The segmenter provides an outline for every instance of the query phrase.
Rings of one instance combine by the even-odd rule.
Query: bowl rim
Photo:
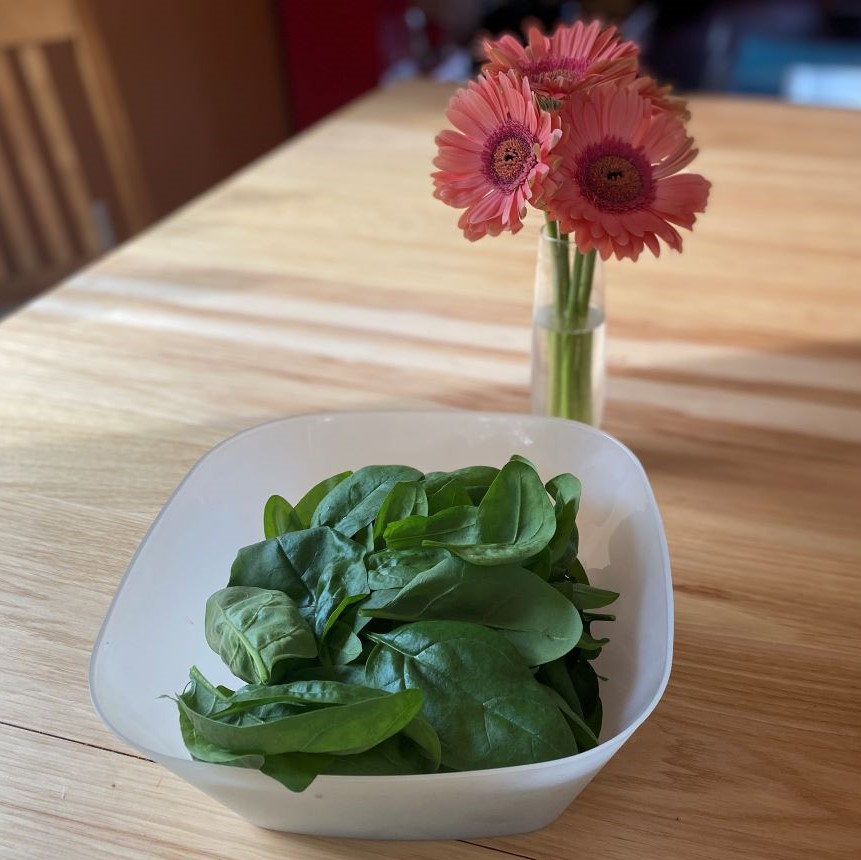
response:
[[[360,784],[371,781],[376,785],[382,781],[405,782],[416,780],[454,781],[479,775],[514,775],[554,768],[575,760],[586,765],[600,759],[609,751],[611,756],[635,732],[654,710],[665,692],[672,669],[674,630],[674,602],[670,558],[663,521],[648,475],[636,455],[623,443],[613,436],[593,426],[570,419],[524,413],[497,412],[449,409],[365,409],[299,413],[265,421],[232,434],[204,452],[194,463],[164,503],[141,540],[117,585],[92,648],[88,668],[88,685],[91,702],[96,713],[104,725],[119,739],[148,758],[160,763],[175,762],[184,767],[191,766],[223,769],[223,765],[215,764],[155,751],[131,739],[113,725],[101,707],[96,690],[96,675],[98,659],[109,622],[125,585],[137,563],[140,554],[176,497],[207,459],[217,451],[244,437],[271,426],[299,421],[317,420],[323,422],[378,416],[447,416],[468,414],[476,419],[503,423],[513,420],[535,424],[554,423],[575,424],[580,432],[602,438],[620,450],[630,460],[643,483],[656,522],[667,606],[666,655],[664,670],[656,691],[651,700],[624,729],[598,743],[596,747],[567,757],[535,763],[477,770],[423,774],[375,775],[319,775],[316,781]]]

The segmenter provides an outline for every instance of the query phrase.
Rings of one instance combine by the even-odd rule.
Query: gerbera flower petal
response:
[[[672,95],[672,87],[668,85],[660,86],[655,79],[647,76],[639,76],[632,83],[633,88],[643,97],[649,100],[654,113],[668,113],[683,121],[690,120],[690,113],[685,99]]]

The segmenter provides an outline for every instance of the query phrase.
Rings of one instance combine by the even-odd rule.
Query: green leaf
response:
[[[583,719],[584,713],[578,692],[568,668],[568,660],[563,657],[540,666],[535,678],[555,691],[566,703],[570,709]]]
[[[306,708],[314,708],[350,704],[383,697],[389,694],[374,687],[319,679],[307,679],[276,685],[254,684],[246,685],[238,690],[216,710],[204,715],[219,719],[242,712],[277,705],[296,705]]]
[[[416,548],[424,546],[438,546],[448,548],[450,544],[473,544],[479,539],[478,522],[479,509],[472,506],[460,506],[449,508],[431,516],[413,516],[388,525],[384,533],[384,537],[387,547],[394,550]]]
[[[478,507],[478,539],[471,544],[466,540],[431,540],[432,545],[440,544],[445,545],[466,560],[474,564],[489,565],[520,562],[537,554],[546,547],[554,533],[556,525],[554,511],[544,487],[533,468],[516,460],[508,463],[501,469]]]
[[[312,687],[308,686],[304,697],[299,690],[293,697],[284,692],[284,700],[319,705],[303,712],[252,725],[233,725],[223,719],[230,711],[220,711],[220,717],[203,715],[193,709],[182,693],[177,700],[198,735],[210,744],[235,752],[271,755],[292,752],[352,754],[367,750],[403,729],[421,711],[423,696],[420,691],[409,690],[384,696],[374,695],[378,690],[367,690],[363,695],[355,693],[343,704],[333,704],[332,682],[303,682],[309,685],[316,685],[321,695],[315,700]]]
[[[330,527],[350,538],[374,520],[391,488],[397,483],[419,480],[423,474],[417,470],[406,466],[392,465],[363,467],[340,483],[322,500],[313,515],[311,525]]]
[[[233,691],[223,686],[215,686],[209,682],[196,666],[192,666],[189,672],[189,683],[184,692],[197,711],[204,714],[209,715],[224,707],[226,702],[234,695]]]
[[[412,548],[403,550],[383,550],[367,557],[369,587],[372,591],[384,589],[400,588],[406,585],[418,574],[433,567],[449,554],[447,550],[439,548]]]
[[[547,491],[556,503],[567,504],[570,502],[574,502],[574,511],[575,517],[579,510],[579,506],[582,493],[582,485],[579,479],[569,473],[563,473],[550,480],[546,486]]]
[[[438,734],[432,725],[420,712],[411,722],[406,725],[402,731],[419,749],[421,753],[430,763],[430,769],[434,771],[438,769],[441,763],[441,744]]]
[[[206,741],[196,732],[192,723],[180,707],[179,710],[179,720],[181,735],[185,745],[192,758],[198,761],[252,769],[260,768],[264,760],[263,756],[256,754],[241,754],[220,748]]]
[[[498,629],[517,649],[530,666],[554,660],[568,652],[577,644],[582,632],[581,619],[576,609],[555,589],[525,569],[512,565],[491,568],[472,565],[455,556],[450,555],[432,568],[416,576],[387,603],[377,609],[361,604],[358,614],[400,621],[446,620],[468,622]]]
[[[585,569],[581,563],[575,558],[565,572],[569,578],[575,582],[585,585],[589,585],[589,581]]]
[[[389,523],[404,519],[412,515],[424,516],[428,514],[428,499],[423,485],[418,481],[409,481],[395,483],[389,491],[381,506],[374,525],[373,534],[375,541],[381,539],[386,527]]]
[[[368,554],[375,551],[374,527],[372,522],[363,528],[353,536],[353,540],[364,548]]]
[[[498,468],[486,466],[471,466],[448,472],[437,472],[426,474],[424,481],[428,496],[438,491],[447,483],[455,481],[465,488],[473,505],[478,505],[499,472]]]
[[[266,756],[260,768],[261,772],[275,780],[291,791],[299,793],[305,791],[311,784],[336,758],[334,754],[314,753],[286,753]]]
[[[559,475],[547,483],[546,488],[554,501],[554,512],[556,523],[555,532],[549,544],[551,563],[567,569],[576,559],[579,547],[579,532],[576,525],[576,518],[579,508],[582,488],[580,481],[574,476],[568,473]]]
[[[352,663],[345,665],[328,665],[304,666],[290,672],[289,676],[290,682],[305,680],[333,681],[348,684],[365,686],[366,682],[364,665],[360,663]]]
[[[593,733],[595,737],[599,737],[601,729],[603,716],[603,707],[601,699],[598,697],[595,707],[588,717],[587,723],[590,729]]]
[[[475,624],[443,621],[425,621],[402,626],[388,634],[369,634],[378,645],[367,660],[366,672],[369,682],[388,690],[420,689],[425,695],[424,714],[436,730],[441,742],[443,764],[461,771],[538,762],[567,756],[576,752],[576,743],[565,719],[533,677],[519,653],[497,632]]]
[[[595,736],[599,737],[602,721],[602,705],[599,693],[598,677],[590,662],[582,657],[576,659],[573,652],[567,659],[568,669],[570,677],[582,707],[584,721],[588,724]]]
[[[521,455],[517,454],[513,454],[510,458],[510,462],[516,462],[524,465],[528,467],[537,474],[537,469],[532,461],[525,457]]]
[[[587,629],[584,628],[576,647],[582,651],[587,652],[600,651],[600,649],[610,641],[609,638],[596,639],[591,636]],[[590,659],[593,659],[597,655],[590,655]]]
[[[586,610],[603,607],[613,602],[618,598],[619,593],[576,582],[566,580],[553,583],[553,587],[560,591],[574,606],[581,610]]]
[[[265,538],[273,538],[285,533],[300,530],[304,527],[294,509],[287,500],[278,495],[273,495],[268,500],[264,508],[263,521]]]
[[[314,513],[322,500],[337,486],[352,475],[353,471],[345,471],[323,480],[309,490],[296,505],[295,511],[304,528],[310,527]]]
[[[356,660],[362,653],[362,644],[358,637],[353,631],[351,625],[342,621],[337,621],[329,631],[327,636],[320,644],[321,657],[325,663],[336,665],[344,665]]]
[[[373,620],[372,616],[361,615],[361,609],[366,607],[370,609],[385,606],[400,589],[394,588],[391,589],[383,589],[372,591],[370,595],[350,608],[351,622],[352,629],[354,633],[358,634]],[[356,610],[355,617],[352,616],[352,609]]]
[[[267,757],[261,770],[293,791],[303,792],[318,775],[397,775],[434,772],[434,764],[407,735],[406,731],[385,740],[366,752],[347,756],[327,754],[290,753]]]
[[[598,746],[598,740],[590,728],[580,715],[570,708],[564,698],[551,688],[547,688],[550,695],[555,701],[568,722],[577,744],[578,751],[585,751]]]
[[[317,646],[312,632],[295,603],[284,592],[253,587],[240,586],[222,589],[212,595],[206,603],[205,632],[207,643],[220,656],[235,675],[246,681],[266,683],[300,661],[317,657]]]
[[[569,707],[589,728],[597,739],[600,734],[602,715],[598,678],[590,662],[577,651],[573,651],[565,657],[541,666],[536,675],[537,680],[551,687],[565,702]]]
[[[427,509],[426,514],[432,515],[449,508],[459,506],[473,506],[473,501],[465,485],[457,478],[450,479],[431,495],[427,497]]]
[[[551,573],[551,561],[549,549],[545,547],[541,552],[524,562],[523,566],[532,572],[545,582],[549,580]]]
[[[369,591],[364,563],[365,548],[329,528],[314,528],[287,534],[243,548],[239,552],[231,570],[230,586],[242,585],[282,591],[294,601],[305,619],[311,624],[318,639],[322,639],[347,606],[362,599]]]

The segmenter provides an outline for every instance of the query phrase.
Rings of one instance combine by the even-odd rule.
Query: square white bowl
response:
[[[632,453],[612,437],[585,425],[561,419],[489,413],[401,411],[305,415],[272,422],[245,431],[216,446],[194,466],[157,517],[130,564],[107,613],[90,662],[90,691],[98,715],[118,737],[258,826],[298,833],[384,839],[442,839],[479,837],[532,831],[553,822],[654,709],[667,684],[672,660],[673,608],[669,558],[660,516],[646,474]],[[597,671],[610,679],[602,685],[604,723],[599,747],[573,757],[538,764],[470,772],[396,776],[321,776],[303,794],[292,793],[260,772],[192,761],[183,746],[173,703],[158,696],[182,690],[192,663],[217,683],[237,683],[204,641],[203,614],[207,596],[225,585],[237,549],[262,539],[262,508],[273,492],[295,500],[324,476],[374,463],[404,463],[429,472],[479,464],[502,466],[514,452],[530,457],[545,480],[561,472],[573,472],[584,484],[580,514],[581,558],[594,584],[620,592],[608,645],[595,663]]]

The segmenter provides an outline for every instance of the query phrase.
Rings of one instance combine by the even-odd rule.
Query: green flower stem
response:
[[[575,253],[583,258],[582,272],[577,284],[577,315],[585,322],[588,316],[589,305],[593,283],[596,255],[596,251],[593,249],[583,256],[579,250]]]
[[[587,330],[590,302],[595,265],[595,250],[583,254],[569,243],[568,234],[560,233],[558,223],[548,219],[546,233],[553,242],[554,295],[552,324],[547,333],[547,376],[546,407],[549,414],[591,423],[593,416],[592,389],[592,357],[593,333]]]
[[[552,241],[555,274],[554,307],[557,316],[563,313],[569,299],[570,288],[569,267],[568,263],[569,253],[569,243],[568,234],[560,232],[558,222],[547,218],[547,234]]]

